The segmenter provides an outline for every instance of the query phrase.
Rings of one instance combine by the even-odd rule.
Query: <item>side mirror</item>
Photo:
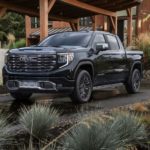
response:
[[[107,43],[97,43],[96,46],[96,50],[98,54],[101,50],[102,51],[108,50],[109,47]]]

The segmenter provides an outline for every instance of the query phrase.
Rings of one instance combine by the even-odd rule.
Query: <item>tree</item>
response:
[[[7,37],[8,34],[10,33],[14,35],[17,39],[21,37],[24,37],[25,35],[25,17],[22,15],[12,12],[9,12],[1,18],[0,19],[0,40],[2,41],[6,41]]]

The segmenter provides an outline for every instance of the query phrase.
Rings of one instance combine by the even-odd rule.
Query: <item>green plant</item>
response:
[[[11,124],[7,124],[7,117],[1,116],[0,117],[0,149],[1,149],[6,146],[15,144],[15,142],[14,137],[15,137],[17,133],[15,127],[11,127],[13,126]]]
[[[117,149],[122,150],[127,148],[128,147],[133,147],[139,144],[141,144],[141,141],[146,138],[146,134],[145,127],[135,115],[134,115],[123,113],[115,115],[114,114],[114,119],[107,120],[104,122],[92,121],[92,123],[88,124],[83,124],[83,123],[78,126],[66,135],[65,139],[63,143],[63,148],[69,150],[94,150],[106,150],[104,149],[111,150],[115,150]]]
[[[25,39],[21,39],[17,41],[16,42],[11,44],[9,47],[10,49],[15,48],[19,48],[27,46],[26,45],[26,40]]]
[[[80,125],[74,129],[66,136],[63,146],[63,148],[69,150],[69,149],[76,150],[98,150],[103,149],[112,150],[116,150],[117,147],[119,147],[120,143],[118,135],[109,127],[107,123],[100,123],[96,122],[92,124],[91,125],[90,127],[86,125]]]
[[[146,128],[142,122],[141,121],[141,117],[139,117],[135,115],[128,113],[123,113],[123,112],[113,116],[115,117],[115,118],[113,122],[109,123],[112,125],[114,132],[119,135],[119,138],[121,142],[122,147],[130,147],[142,144],[142,143],[147,137]]]
[[[41,140],[49,136],[49,132],[47,131],[51,130],[49,129],[55,126],[57,122],[59,117],[59,113],[54,109],[50,107],[50,108],[46,106],[39,105],[35,105],[30,108],[31,109],[24,108],[22,109],[19,120],[20,123],[23,128],[24,129],[31,135],[35,138]]]

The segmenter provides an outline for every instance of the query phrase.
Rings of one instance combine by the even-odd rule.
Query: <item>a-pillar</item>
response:
[[[130,8],[128,9],[127,10],[128,19],[127,30],[127,44],[129,47],[132,43],[132,9]]]
[[[48,3],[49,5],[48,0],[39,0],[40,8],[40,40],[43,40],[47,35],[48,37],[48,12],[49,14],[48,10],[48,5],[49,7]]]
[[[25,22],[26,36],[26,46],[29,46],[30,45],[30,41],[28,39],[31,33],[31,17],[27,16],[25,16]]]

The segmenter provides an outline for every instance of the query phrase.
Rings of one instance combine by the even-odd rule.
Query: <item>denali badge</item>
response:
[[[36,58],[35,57],[31,57],[30,55],[30,57],[26,56],[22,56],[19,58],[21,62],[35,62],[36,60]]]

